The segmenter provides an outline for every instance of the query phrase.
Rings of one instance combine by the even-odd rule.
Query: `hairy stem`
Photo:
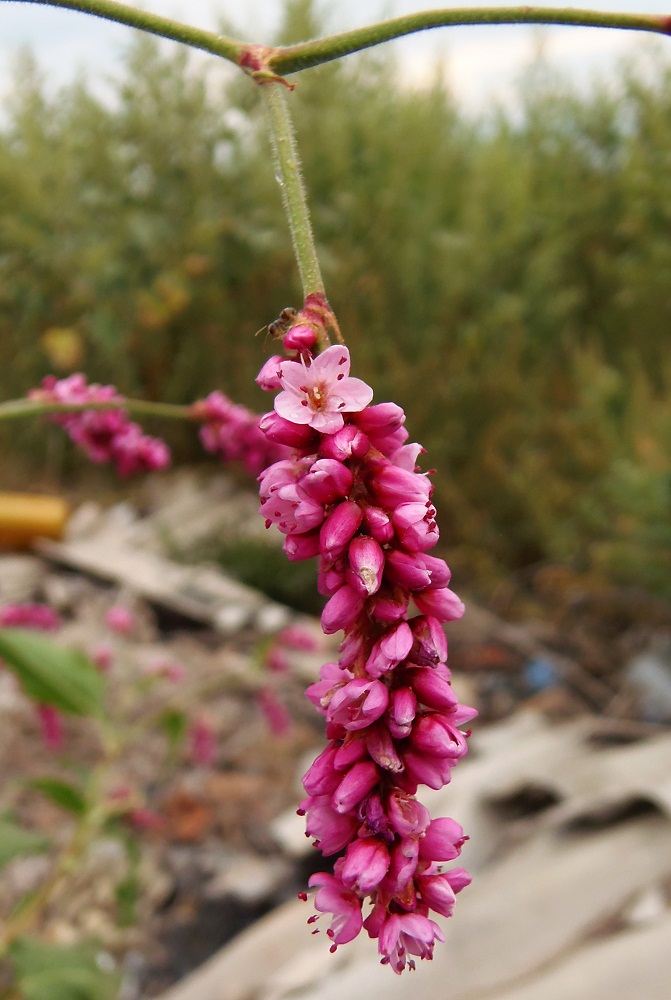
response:
[[[283,202],[291,233],[294,250],[305,298],[311,295],[324,293],[324,286],[314,240],[305,190],[302,177],[300,160],[284,88],[276,83],[268,82],[261,85],[277,180],[281,189]]]
[[[570,8],[518,7],[496,7],[435,9],[402,16],[383,22],[325,38],[273,50],[267,60],[268,68],[278,74],[291,73],[319,65],[405,35],[434,28],[459,25],[540,24],[625,29],[671,35],[671,16],[617,13]]]
[[[0,403],[0,420],[14,420],[32,416],[59,413],[74,413],[92,410],[122,410],[133,415],[156,417],[167,419],[192,420],[199,419],[190,406],[130,399],[102,402],[89,402],[81,404],[66,404],[37,399],[19,399]]]
[[[85,13],[135,28],[206,51],[238,64],[247,46],[241,42],[187,25],[180,22],[111,0],[22,0],[22,2],[40,6],[48,6],[68,9]],[[9,0],[0,0],[1,4]]]

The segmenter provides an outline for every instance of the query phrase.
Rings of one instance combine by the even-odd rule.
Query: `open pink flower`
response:
[[[392,914],[383,924],[379,933],[379,948],[383,964],[389,963],[394,972],[401,973],[407,965],[411,970],[415,968],[414,960],[408,956],[414,955],[424,959],[432,959],[435,941],[444,941],[444,937],[438,925],[432,920],[418,913]]]
[[[347,347],[332,346],[316,357],[308,366],[302,356],[300,362],[286,361],[277,367],[283,391],[275,398],[275,410],[282,417],[296,424],[308,425],[325,434],[333,434],[344,426],[343,413],[359,412],[369,404],[373,396],[373,390],[360,379],[349,377],[350,359]]]
[[[333,942],[332,951],[337,945],[346,943],[354,939],[360,931],[363,923],[361,911],[361,899],[352,891],[345,889],[341,881],[333,876],[326,873],[318,873],[311,876],[308,885],[320,887],[314,899],[315,908],[323,912],[331,913],[333,917],[330,927],[327,933]]]

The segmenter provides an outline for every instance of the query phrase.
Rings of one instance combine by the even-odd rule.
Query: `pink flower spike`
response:
[[[350,361],[348,349],[340,346],[332,346],[316,357],[309,366],[301,358],[301,364],[291,361],[284,361],[279,368],[280,378],[283,390],[275,399],[275,410],[281,417],[298,425],[308,425],[325,434],[333,434],[344,426],[343,413],[362,411],[371,401],[374,391],[361,380],[349,377]]]
[[[313,631],[298,624],[287,626],[278,633],[276,637],[277,642],[290,649],[299,651],[312,652],[316,651],[320,646],[320,641]]]
[[[135,625],[135,617],[129,609],[122,605],[112,605],[107,611],[105,617],[106,624],[112,631],[120,635],[125,636],[129,635],[132,631]]]
[[[63,749],[65,740],[62,723],[62,718],[60,714],[52,705],[41,704],[37,706],[38,715],[40,720],[43,739],[47,749],[53,752],[58,752]]]
[[[28,604],[8,604],[0,607],[0,627],[19,627],[36,629],[46,631],[53,631],[61,627],[62,622],[57,612],[47,605]]]
[[[194,763],[201,766],[209,766],[215,762],[217,747],[215,730],[209,718],[201,714],[192,721],[188,734],[189,756]]]
[[[292,721],[291,716],[284,704],[280,701],[274,691],[268,687],[262,687],[257,694],[257,702],[264,716],[269,729],[273,736],[280,738],[284,737],[292,730]]]

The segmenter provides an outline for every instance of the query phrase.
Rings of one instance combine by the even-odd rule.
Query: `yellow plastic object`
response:
[[[38,536],[57,540],[61,538],[69,515],[69,505],[61,497],[18,493],[0,492],[0,547],[16,549],[27,548]]]

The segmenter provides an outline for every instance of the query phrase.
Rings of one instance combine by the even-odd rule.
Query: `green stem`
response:
[[[300,160],[284,88],[280,83],[269,82],[261,84],[277,179],[281,189],[284,206],[290,228],[296,258],[305,297],[316,294],[324,295],[324,286],[314,240],[305,190],[302,178]]]
[[[0,403],[0,420],[13,420],[38,415],[58,413],[74,413],[92,410],[122,410],[130,414],[168,419],[193,420],[199,419],[190,406],[130,399],[106,402],[91,402],[80,404],[68,404],[56,403],[44,400],[19,399]]]
[[[288,74],[312,67],[408,34],[443,26],[509,24],[540,24],[625,29],[671,35],[671,16],[617,13],[566,8],[525,7],[495,7],[436,9],[407,15],[326,38],[272,50],[267,60],[268,68],[278,74]]]
[[[239,64],[248,45],[224,36],[218,36],[211,32],[198,29],[174,20],[154,14],[111,0],[23,0],[23,2],[41,6],[59,7],[85,13],[135,28],[209,52]]]

